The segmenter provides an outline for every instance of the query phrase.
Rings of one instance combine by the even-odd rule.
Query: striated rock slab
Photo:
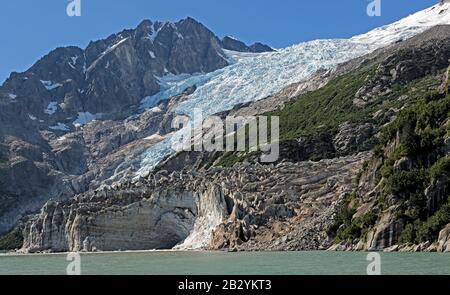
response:
[[[80,201],[69,204],[63,204],[50,202],[46,204],[39,215],[26,226],[24,248],[28,252],[37,252],[47,250],[57,251],[134,250],[170,248],[188,236],[193,226],[196,210],[194,196],[189,194],[154,195],[147,199],[131,194],[127,196],[119,194],[109,202],[101,204],[98,200]],[[125,200],[121,200],[122,196],[126,196]],[[113,202],[118,204],[108,204]]]

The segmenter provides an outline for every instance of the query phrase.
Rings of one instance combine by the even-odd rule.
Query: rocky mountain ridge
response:
[[[41,59],[24,73],[13,73],[0,88],[0,142],[1,146],[0,185],[0,234],[10,230],[24,212],[37,210],[49,199],[65,199],[89,189],[91,182],[96,179],[96,183],[103,181],[112,175],[125,156],[130,156],[130,150],[137,154],[156,141],[144,139],[156,133],[164,116],[162,109],[141,110],[139,105],[144,98],[158,93],[162,88],[161,76],[187,75],[202,72],[210,72],[224,67],[229,64],[221,46],[221,40],[199,22],[190,17],[175,23],[143,21],[134,29],[122,31],[103,40],[92,42],[84,49],[73,47],[58,48]],[[143,144],[131,143],[139,138]]]
[[[270,52],[275,51],[274,49],[264,44],[258,42],[253,44],[249,46],[247,45],[243,42],[238,40],[233,37],[226,36],[221,40],[222,48],[225,49],[240,52],[260,53],[265,52]]]
[[[367,222],[377,222],[374,231],[368,233],[369,241],[349,245],[347,240],[333,247],[336,240],[332,228],[338,224],[338,238],[345,227],[338,223],[341,208],[353,200],[356,191],[365,200],[372,200],[379,185],[377,175],[380,165],[379,154],[368,152],[359,153],[351,147],[361,144],[361,138],[371,138],[396,117],[400,109],[394,110],[394,106],[411,104],[432,89],[440,88],[443,69],[448,67],[449,26],[435,28],[402,44],[398,44],[343,65],[324,85],[320,83],[309,91],[286,102],[290,104],[301,102],[310,93],[325,91],[346,76],[367,72],[366,68],[378,68],[364,80],[363,86],[354,87],[353,96],[347,97],[343,103],[352,103],[359,109],[369,109],[371,117],[363,117],[366,122],[345,122],[339,125],[339,131],[334,138],[335,149],[348,150],[349,155],[313,162],[302,159],[286,158],[278,164],[265,166],[251,161],[236,164],[229,168],[206,167],[201,164],[209,161],[216,156],[204,155],[197,159],[179,156],[162,164],[159,172],[133,182],[120,181],[111,187],[107,186],[81,195],[73,201],[50,203],[43,208],[42,212],[25,225],[25,241],[23,251],[113,250],[122,249],[169,248],[176,246],[181,249],[200,248],[206,249],[275,250],[353,249],[358,250],[389,247],[386,234],[400,232],[384,221],[389,215],[376,215]],[[357,222],[363,218],[372,218],[370,203],[359,203],[360,208],[350,216],[352,221]],[[408,67],[398,67],[410,59],[410,52],[422,62],[414,63],[422,69],[420,76],[411,76]],[[374,93],[373,99],[362,105],[353,100],[364,92]],[[447,238],[444,228],[436,243],[442,246],[434,248],[440,251],[446,250]],[[404,82],[403,89],[386,91],[394,85],[385,73]],[[377,93],[371,90],[378,79],[384,83],[384,90]],[[156,215],[155,222],[149,225],[141,222],[142,215],[147,216]],[[159,229],[171,234],[157,239],[154,235]],[[132,239],[141,231],[148,233],[140,239]],[[431,83],[421,87],[421,79],[430,79]],[[365,126],[370,124],[373,131],[366,133]],[[260,101],[252,111],[258,114]],[[384,118],[379,124],[371,118]],[[106,220],[113,221],[114,227],[110,228]],[[371,108],[379,105],[381,99],[384,107]],[[281,110],[293,107],[285,104]],[[247,113],[254,105],[248,105]],[[395,72],[389,69],[400,69]]]

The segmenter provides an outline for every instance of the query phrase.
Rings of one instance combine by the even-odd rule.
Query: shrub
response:
[[[408,243],[420,243],[428,241],[435,241],[438,237],[440,230],[446,225],[450,222],[450,202],[443,206],[434,214],[430,217],[424,222],[419,219],[409,218],[409,223],[405,227],[400,236],[399,242],[403,244]]]
[[[23,242],[23,236],[20,230],[16,229],[2,237],[0,237],[0,250],[13,250],[18,249],[22,246]]]
[[[414,224],[410,223],[408,224],[407,224],[401,234],[400,233],[399,242],[402,244],[411,244],[415,242],[416,232],[416,230]]]
[[[424,169],[415,169],[410,171],[400,171],[392,174],[387,180],[386,188],[388,193],[390,193],[396,196],[402,196],[419,193],[425,189],[425,185],[428,181],[428,175]]]
[[[432,216],[417,229],[417,242],[422,242],[431,241],[435,240],[438,236],[441,229],[446,225],[450,223],[450,203],[443,206]]]
[[[347,218],[338,228],[336,235],[336,242],[345,241],[352,241],[356,239],[365,239],[369,230],[373,227],[378,219],[378,213],[375,209],[368,212],[364,215],[354,219],[351,217],[357,212],[352,208],[345,217]]]
[[[442,176],[450,176],[450,156],[446,156],[438,160],[430,169],[430,178],[434,180],[439,178]]]
[[[348,198],[340,208],[332,223],[327,230],[327,234],[329,235],[333,235],[337,233],[339,229],[342,225],[347,226],[351,224],[352,218],[356,211],[354,208],[350,208],[349,205],[351,198],[351,197]]]

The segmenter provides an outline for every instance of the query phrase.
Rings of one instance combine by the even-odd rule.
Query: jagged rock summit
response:
[[[241,52],[251,52],[255,53],[270,52],[274,51],[274,49],[264,44],[258,42],[248,46],[243,42],[238,40],[234,37],[226,36],[221,40],[222,48],[224,49]]]

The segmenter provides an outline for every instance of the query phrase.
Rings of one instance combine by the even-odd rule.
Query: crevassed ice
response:
[[[210,190],[197,195],[198,199],[197,207],[198,209],[198,215],[195,221],[194,226],[189,236],[180,244],[172,248],[175,250],[188,250],[199,249],[207,247],[211,240],[213,231],[221,224],[224,218],[224,212],[226,212],[225,203],[219,191],[212,191]]]
[[[145,98],[142,103],[143,108],[153,107],[158,102],[179,94],[187,88],[195,85],[197,89],[188,99],[177,106],[174,110],[177,114],[192,115],[193,109],[198,108],[202,109],[205,116],[231,109],[237,104],[260,100],[278,92],[288,85],[306,79],[320,69],[332,69],[341,63],[366,54],[392,43],[410,38],[433,26],[441,24],[450,24],[450,2],[443,5],[436,5],[430,8],[412,15],[393,24],[378,28],[366,34],[356,36],[350,39],[319,40],[302,43],[276,52],[251,55],[240,54],[226,51],[228,58],[232,61],[231,65],[211,73],[189,76],[184,79],[174,79],[166,82],[159,93],[154,96]],[[143,155],[138,175],[148,172],[163,158],[173,153],[170,143],[170,138],[152,147]]]
[[[188,100],[175,107],[174,113],[191,116],[195,108],[200,108],[205,116],[210,115],[233,108],[236,104],[260,100],[281,90],[288,85],[299,81],[309,76],[320,69],[328,69],[352,58],[362,55],[371,49],[370,45],[357,43],[347,40],[319,40],[301,44],[272,53],[259,54],[240,58],[238,62],[227,67],[211,73],[190,76],[185,79],[175,79],[165,78],[161,85],[162,91],[153,96],[145,98],[142,102],[142,107],[148,108],[153,107],[161,101],[179,94],[187,88],[195,85],[197,89]],[[153,146],[143,154],[138,175],[143,176],[153,169],[160,161],[174,152],[171,147],[177,132],[165,140]]]
[[[189,87],[194,86],[194,85],[199,86],[208,81],[210,77],[208,74],[197,73],[195,74],[183,74],[175,75],[171,73],[162,77],[156,77],[160,86],[161,91],[155,95],[146,97],[141,100],[141,109],[146,109],[155,107],[158,103],[169,98],[180,94]]]
[[[140,167],[141,167],[137,173],[137,176],[144,176],[150,172],[158,165],[160,161],[169,156],[174,152],[172,148],[172,139],[168,138],[157,143],[150,148],[141,156],[142,160],[141,159]]]
[[[321,69],[329,69],[340,63],[367,53],[373,48],[369,45],[346,40],[318,40],[301,44],[272,53],[243,58],[236,63],[207,75],[202,78],[207,78],[191,96],[188,100],[178,105],[174,110],[178,114],[191,115],[193,108],[201,108],[206,116],[231,109],[237,104],[260,100],[282,90],[286,86],[304,79]],[[196,79],[188,79],[189,84],[197,85],[198,76]]]

